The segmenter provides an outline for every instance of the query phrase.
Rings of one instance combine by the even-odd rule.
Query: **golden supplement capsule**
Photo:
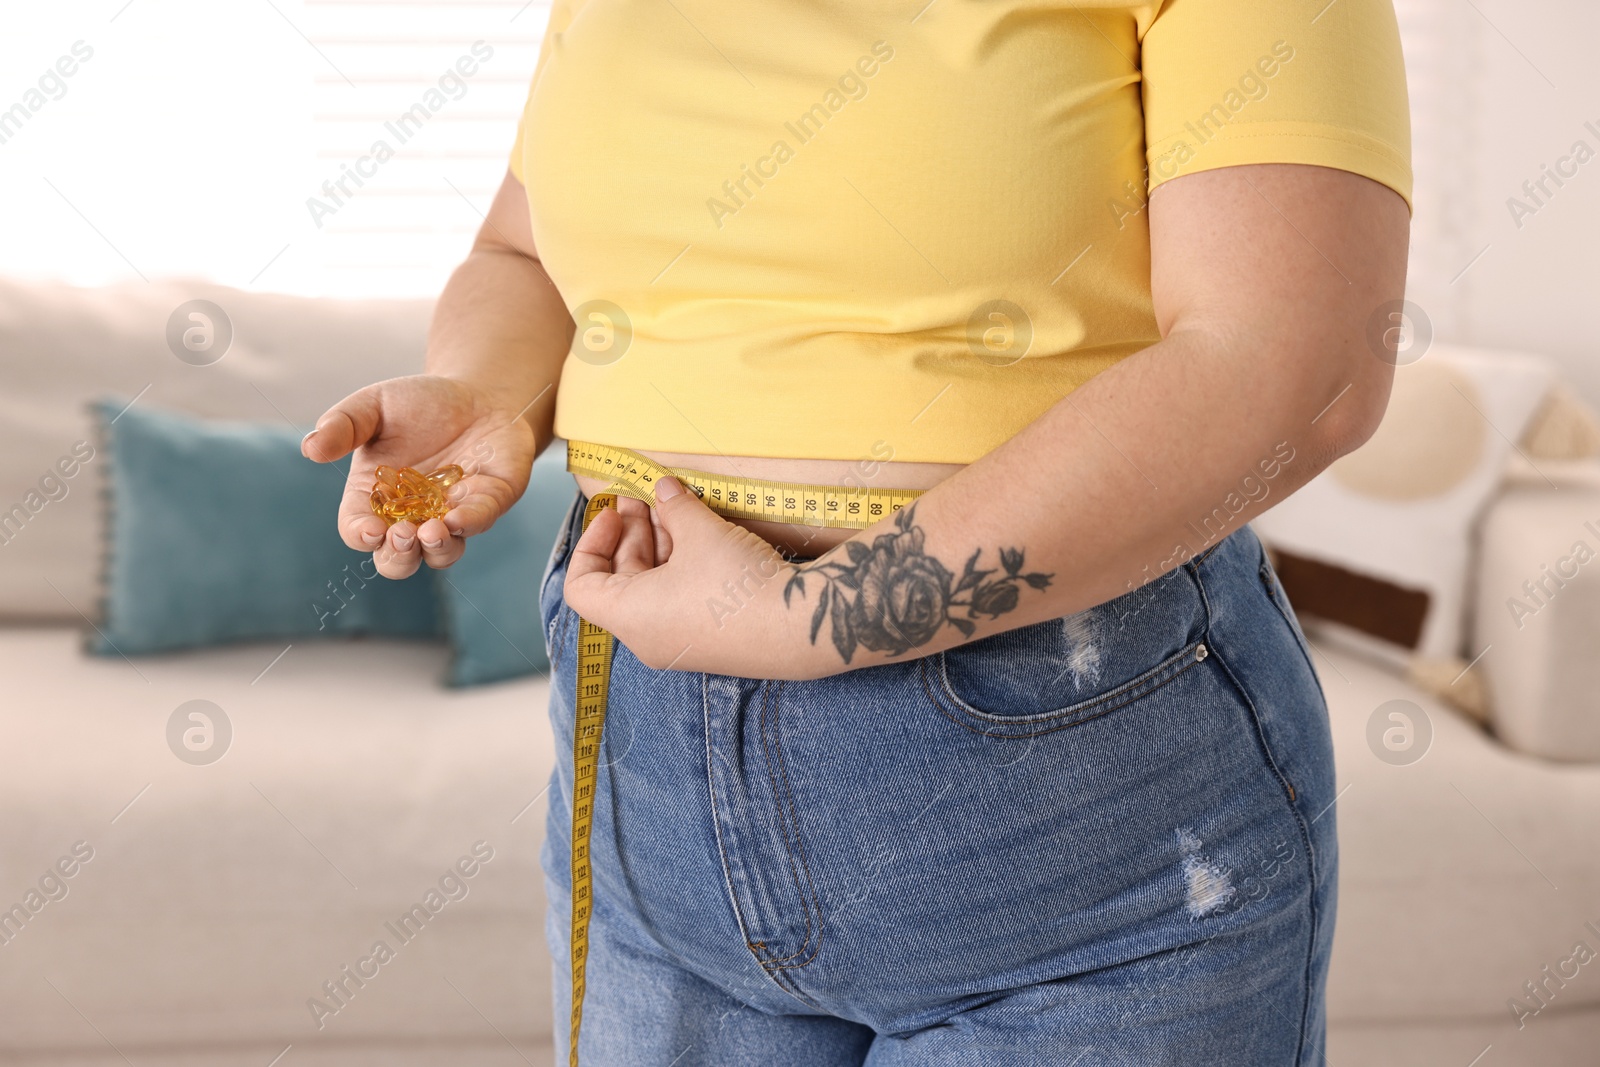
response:
[[[404,520],[419,525],[431,518],[441,517],[451,509],[445,497],[445,490],[465,476],[461,466],[450,464],[425,475],[410,467],[394,468],[382,465],[376,468],[371,500],[372,511],[391,525]]]

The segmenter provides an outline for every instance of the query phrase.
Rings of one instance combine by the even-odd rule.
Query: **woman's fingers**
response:
[[[340,458],[372,439],[381,423],[381,407],[377,385],[366,387],[346,397],[323,414],[318,420],[315,429],[303,438],[301,444],[302,454],[315,462],[326,463]]]
[[[615,505],[604,508],[596,514],[574,547],[572,558],[568,565],[568,582],[581,580],[592,574],[609,575],[629,575],[643,572],[655,566],[655,538],[649,505],[629,497],[619,497]]]
[[[606,507],[596,513],[573,547],[568,564],[564,587],[568,603],[581,613],[582,609],[573,604],[572,592],[575,588],[584,589],[595,581],[602,582],[613,573],[613,558],[623,533],[624,522],[615,507]]]
[[[340,517],[339,528],[341,538],[347,546],[358,551],[373,551],[384,542],[388,528],[383,520],[371,512],[370,505],[364,498],[365,513],[355,512],[347,512]]]
[[[417,571],[422,561],[422,551],[416,525],[403,520],[389,527],[384,541],[373,554],[374,563],[379,573],[388,579],[406,579]]]
[[[376,387],[370,386],[347,397],[320,417],[316,428],[301,440],[301,453],[315,462],[328,463],[343,457],[370,440],[377,431],[381,411]],[[373,551],[386,540],[387,525],[371,511],[370,499],[374,478],[371,468],[359,466],[352,461],[339,511],[337,525],[342,540],[348,547],[360,551]]]
[[[450,532],[460,537],[472,537],[487,531],[509,507],[512,490],[503,480],[481,475],[470,475],[450,488],[445,495],[451,509],[442,518]]]
[[[461,558],[465,550],[465,539],[452,534],[441,518],[430,518],[419,527],[410,521],[401,521],[386,529],[386,535],[373,553],[374,564],[379,574],[389,579],[402,579],[412,576],[424,562],[431,568],[442,569],[450,567]]]
[[[661,521],[659,508],[650,508],[649,512],[654,540],[655,559],[658,566],[664,564],[670,559],[672,550],[672,537]]]
[[[626,574],[636,573],[653,568],[656,564],[653,525],[650,514],[653,509],[642,501],[629,497],[618,497],[617,509],[623,520],[623,531],[613,557],[613,573]]]
[[[374,477],[368,469],[356,467],[352,462],[351,472],[346,481],[346,485],[339,509],[338,528],[342,541],[349,547],[358,551],[372,552],[385,542],[389,529],[388,524],[372,510],[371,499]]]
[[[447,568],[461,558],[465,549],[465,538],[453,535],[442,519],[433,518],[426,520],[418,530],[418,541],[421,547],[423,559],[430,568],[441,569]]]

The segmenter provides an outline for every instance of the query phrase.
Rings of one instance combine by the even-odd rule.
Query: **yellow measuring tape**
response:
[[[685,468],[667,468],[625,448],[568,440],[567,470],[609,481],[607,488],[589,499],[583,518],[583,530],[604,507],[615,505],[618,496],[631,496],[654,506],[656,481],[671,474],[721,516],[861,530],[899,511],[921,495],[920,490],[833,487],[731,477]],[[578,1067],[578,1052],[593,896],[590,841],[613,648],[611,633],[579,617],[577,649],[571,868],[571,1004],[569,1066]]]

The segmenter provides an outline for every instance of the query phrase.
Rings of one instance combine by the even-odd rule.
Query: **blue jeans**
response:
[[[1246,526],[1163,578],[1093,609],[981,639],[937,654],[795,683],[648,668],[616,644],[592,841],[595,896],[580,1054],[591,1067],[717,1067],[1222,1065],[1260,1067],[1320,1064],[1325,1029],[1324,994],[1336,900],[1335,782],[1326,707],[1299,628],[1253,531]],[[570,815],[577,617],[561,594],[585,499],[577,494],[544,575],[539,598],[553,665],[550,711],[558,745],[542,859],[551,903],[545,928],[554,962],[557,1042],[564,1062],[569,1003]]]

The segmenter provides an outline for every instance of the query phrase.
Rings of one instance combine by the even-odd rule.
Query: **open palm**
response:
[[[429,375],[413,375],[375,383],[346,397],[322,415],[315,430],[302,441],[302,453],[318,462],[329,462],[354,453],[337,520],[342,540],[353,549],[372,552],[379,572],[390,578],[408,577],[424,562],[435,568],[448,567],[461,557],[466,538],[487,530],[526,490],[534,455],[535,436],[531,424],[487,390],[453,379]],[[450,463],[462,467],[466,475],[447,491],[448,513],[418,525],[403,520],[390,527],[370,509],[377,466],[411,466],[425,473]]]

